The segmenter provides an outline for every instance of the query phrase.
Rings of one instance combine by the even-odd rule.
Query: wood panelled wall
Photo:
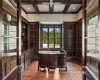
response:
[[[28,34],[23,36],[26,37],[27,43],[27,48],[24,50],[22,50],[21,59],[21,68],[22,66],[21,70],[24,71],[31,63],[32,62],[33,62],[36,57],[37,59],[39,48],[39,22],[34,22],[30,23],[27,23],[27,30],[26,31],[28,32],[24,32]],[[25,22],[25,19],[23,19],[21,20]],[[27,21],[26,20],[26,22],[27,22]],[[23,40],[23,39],[22,38],[22,40]],[[24,44],[25,44],[25,43],[24,42]]]
[[[22,66],[21,71],[23,71],[30,65],[32,60],[31,61],[32,57],[31,59],[32,53],[32,49],[30,49],[22,51],[21,60],[21,68]]]
[[[64,22],[64,48],[67,52],[67,56],[73,58],[71,57],[76,57],[81,60],[82,52],[82,47],[81,49],[82,42],[82,38],[81,40],[82,36],[82,21],[80,20],[77,22]]]

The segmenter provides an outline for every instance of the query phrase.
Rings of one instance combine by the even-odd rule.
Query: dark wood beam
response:
[[[48,3],[51,1],[22,1],[22,4],[30,4],[34,3],[37,4],[41,4],[45,2],[49,2]],[[54,3],[58,2],[57,3],[65,4],[69,2],[70,1],[54,1]]]
[[[67,13],[68,10],[71,4],[70,3],[70,2],[66,4],[63,12],[64,14]]]
[[[82,10],[83,15],[82,26],[82,67],[85,67],[86,65],[86,59],[87,47],[86,38],[84,37],[87,37],[87,30],[86,29],[87,25],[86,12],[86,0],[82,0],[82,5],[83,3]],[[86,75],[84,73],[82,77],[84,79],[82,80],[86,80]],[[84,72],[84,69],[83,70]]]
[[[26,13],[28,12],[21,6],[21,9]]]
[[[77,13],[82,9],[82,5],[77,11]]]
[[[64,14],[77,14],[77,12],[67,12]],[[39,12],[39,14],[50,14],[50,12]],[[52,14],[63,14],[63,12],[52,12]],[[36,14],[36,12],[27,12],[27,14]]]
[[[82,0],[70,0],[70,3],[73,4],[82,4]]]
[[[51,8],[49,3],[49,13],[52,14],[53,13],[54,5],[54,3],[52,7]]]
[[[39,12],[40,12],[38,7],[36,3],[32,3],[32,5],[34,8],[37,14],[39,14]]]
[[[86,55],[87,51],[86,48],[87,50],[86,38],[84,37],[87,37],[87,21],[86,17],[87,19],[86,15],[87,17],[86,12],[86,8],[85,10],[86,6],[86,0],[83,0],[83,9],[82,7],[83,13],[83,19],[82,26],[83,34],[82,32],[83,36],[82,34],[83,40],[82,39],[83,42],[81,43],[85,43],[81,45],[83,45],[82,49],[85,49],[81,51],[83,51],[82,54],[82,66],[86,66]]]

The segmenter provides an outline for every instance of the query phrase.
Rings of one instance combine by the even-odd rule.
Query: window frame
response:
[[[40,49],[43,50],[61,50],[62,46],[62,24],[41,24],[40,28],[42,35],[43,35],[43,28],[47,28],[49,33],[49,29],[50,28],[54,28],[54,48],[49,48],[49,34],[48,35],[48,48],[43,48],[43,36],[42,37],[40,40],[40,46],[41,44]],[[60,48],[55,48],[55,43],[56,45],[55,40],[55,28],[60,28],[61,33],[61,37]],[[53,27],[53,26],[54,26],[55,27]]]
[[[87,13],[87,30],[86,30],[87,38],[86,38],[86,45],[88,45],[88,43],[87,41],[89,38],[94,38],[94,37],[88,37],[88,25],[89,25],[89,20],[91,20],[93,18],[97,16],[98,16],[98,11],[97,8],[93,9],[91,12]],[[87,48],[87,53],[88,53],[88,48]],[[92,44],[92,43],[89,43],[89,44]],[[87,57],[88,55],[86,55]],[[99,17],[98,20],[99,20]],[[97,26],[98,26],[98,23]],[[94,43],[93,44],[94,44]],[[96,44],[96,43],[95,43]],[[98,43],[97,44],[98,44]],[[95,46],[96,47],[96,46]],[[92,53],[91,53],[92,54]]]

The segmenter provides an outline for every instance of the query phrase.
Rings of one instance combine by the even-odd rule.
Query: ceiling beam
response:
[[[66,4],[63,12],[65,14],[68,10],[71,4],[70,3],[70,2]]]
[[[82,4],[82,0],[70,0],[70,3],[73,4]]]
[[[82,1],[80,0],[76,1],[78,0],[69,0],[68,4],[67,2],[63,12],[65,14],[68,10],[71,4],[82,4]],[[80,9],[81,9],[81,8],[80,7]]]
[[[21,6],[21,9],[26,13],[28,12]]]
[[[77,13],[82,9],[82,5],[77,11]]]
[[[45,2],[49,3],[51,1],[22,1],[22,4],[30,4],[34,3],[38,4],[47,3]],[[55,3],[59,3],[64,4],[68,3],[68,1],[52,1]]]
[[[53,3],[52,8],[49,3],[49,11],[51,15],[53,13],[54,5]]]
[[[32,5],[34,8],[37,14],[39,14],[39,12],[40,12],[38,7],[36,3],[32,3]]]
[[[77,12],[67,12],[64,14],[77,14]],[[50,14],[50,12],[39,12],[39,14]],[[63,12],[52,12],[52,14],[63,14]],[[27,14],[36,14],[36,12],[27,12]]]

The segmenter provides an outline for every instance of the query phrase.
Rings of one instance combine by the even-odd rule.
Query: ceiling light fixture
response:
[[[72,8],[75,9],[75,7]]]
[[[30,9],[28,6],[28,11]]]

